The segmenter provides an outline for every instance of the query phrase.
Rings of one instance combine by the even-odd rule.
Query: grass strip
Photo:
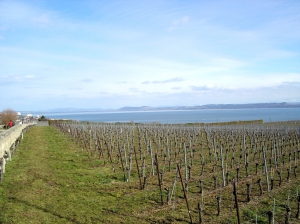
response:
[[[106,223],[110,222],[117,223],[131,223],[143,221],[131,215],[135,208],[140,206],[138,201],[134,201],[135,195],[132,195],[136,189],[125,189],[121,187],[118,179],[122,180],[122,176],[114,175],[109,168],[105,168],[98,160],[89,160],[85,152],[80,149],[68,138],[53,127],[33,127],[26,134],[23,140],[18,147],[15,155],[12,161],[8,163],[5,175],[4,180],[0,185],[0,206],[1,210],[0,219],[0,223]]]

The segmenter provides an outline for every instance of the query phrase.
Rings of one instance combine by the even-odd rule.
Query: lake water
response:
[[[148,123],[157,122],[163,124],[169,124],[192,123],[196,122],[200,123],[223,122],[249,120],[258,120],[262,119],[266,122],[275,121],[283,121],[300,120],[300,108],[271,108],[265,109],[221,109],[199,110],[166,111],[128,112],[100,112],[60,113],[45,113],[44,116],[50,119],[68,119],[81,121],[100,122],[128,122],[133,121],[137,123]]]

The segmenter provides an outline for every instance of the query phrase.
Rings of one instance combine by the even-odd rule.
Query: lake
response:
[[[223,122],[233,121],[252,120],[258,120],[262,119],[266,122],[277,121],[283,121],[300,120],[300,108],[262,108],[258,109],[217,109],[195,110],[154,111],[122,112],[79,112],[70,113],[72,112],[64,113],[46,113],[42,115],[49,119],[68,119],[81,121],[100,122],[128,122],[133,121],[137,123],[150,123],[155,122],[163,124],[195,123],[196,122],[200,123]]]

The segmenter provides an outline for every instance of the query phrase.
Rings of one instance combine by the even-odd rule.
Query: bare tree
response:
[[[10,120],[12,120],[13,121],[17,119],[17,112],[11,109],[7,109],[3,110],[0,114],[1,120],[0,118],[1,122],[2,125],[3,123],[6,127],[6,129]]]

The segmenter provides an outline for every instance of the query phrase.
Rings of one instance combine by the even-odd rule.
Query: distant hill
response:
[[[300,103],[289,103],[283,102],[281,103],[264,103],[244,104],[211,104],[195,106],[184,106],[164,107],[151,107],[147,106],[135,107],[130,107],[128,106],[120,108],[118,111],[147,111],[168,110],[193,110],[214,109],[237,109],[264,108],[300,108]]]
[[[153,107],[145,106],[137,107],[133,107],[125,106],[127,107],[123,107],[117,110],[120,111],[148,111],[155,110],[155,108]]]

